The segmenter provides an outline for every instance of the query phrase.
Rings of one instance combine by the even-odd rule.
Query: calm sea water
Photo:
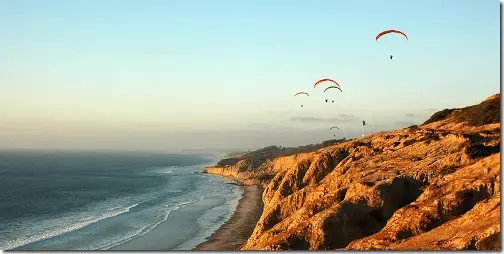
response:
[[[203,166],[216,163],[217,157],[209,155],[118,152],[0,151],[0,249],[29,250],[165,250],[173,249],[187,250],[202,242],[231,216],[242,194],[236,185],[218,177],[201,173]]]

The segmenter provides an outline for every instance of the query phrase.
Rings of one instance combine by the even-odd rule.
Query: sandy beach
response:
[[[263,210],[263,205],[262,198],[263,188],[258,185],[246,185],[239,188],[244,188],[244,192],[243,196],[240,200],[235,212],[229,220],[221,227],[209,237],[207,241],[196,246],[193,250],[238,250],[248,239],[254,230],[255,226],[261,215]]]

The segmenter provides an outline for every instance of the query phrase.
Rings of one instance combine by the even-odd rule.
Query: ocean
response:
[[[231,182],[216,176],[201,173],[204,166],[214,164],[218,159],[217,155],[194,154],[174,154],[131,152],[18,151],[0,151],[0,249],[5,250],[189,250],[202,242],[231,217],[242,195],[242,190]]]

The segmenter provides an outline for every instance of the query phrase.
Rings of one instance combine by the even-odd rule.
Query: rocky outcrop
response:
[[[439,113],[420,126],[414,126],[390,132],[383,132],[323,148],[317,151],[270,159],[255,168],[243,160],[233,165],[207,168],[205,172],[230,175],[266,185],[263,195],[264,208],[263,213],[243,250],[276,250],[280,249],[315,250],[349,249],[356,250],[383,249],[411,250],[500,249],[500,116],[500,95],[495,95],[478,105]]]

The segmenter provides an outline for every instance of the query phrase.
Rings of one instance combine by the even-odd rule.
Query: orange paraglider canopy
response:
[[[314,84],[314,88],[319,84],[323,82],[327,82],[326,81],[335,83],[340,89],[341,89],[339,84],[335,81],[331,79],[325,78],[327,79],[322,79],[318,81]]]
[[[382,36],[389,33],[397,33],[403,35],[408,41],[408,39],[407,35],[403,32],[398,30],[386,30],[381,32],[376,36],[376,40],[377,40]]]
[[[300,94],[307,94],[305,95],[309,96],[309,94],[305,92],[299,92],[294,95],[296,96]]]

